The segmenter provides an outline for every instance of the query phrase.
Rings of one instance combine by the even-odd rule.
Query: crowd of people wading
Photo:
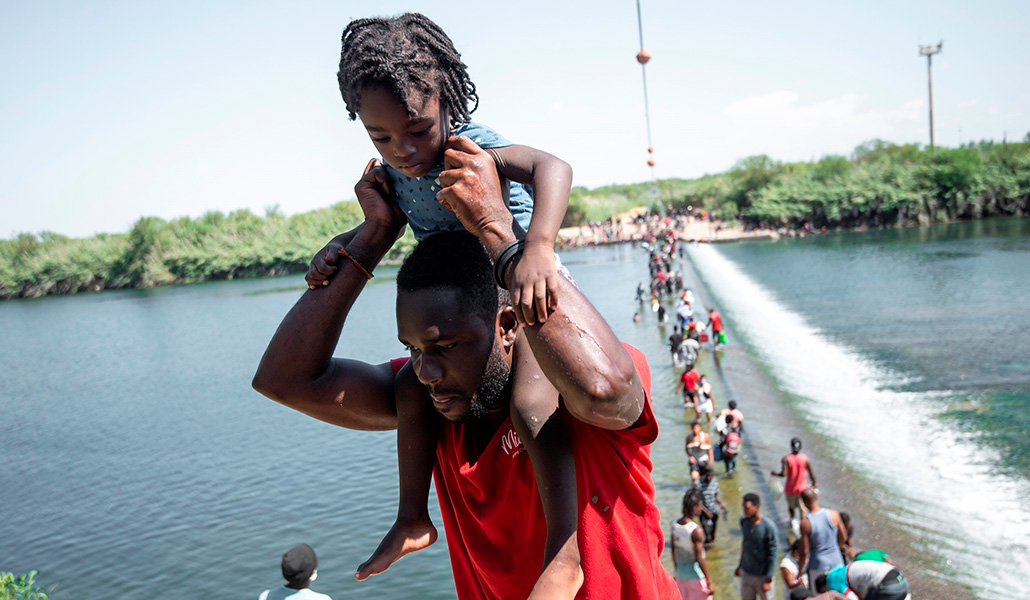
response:
[[[638,283],[635,297],[640,307],[632,319],[639,324],[650,311],[662,337],[671,328],[668,340],[670,358],[678,375],[677,389],[691,425],[684,444],[691,482],[682,500],[682,515],[671,522],[671,542],[675,578],[683,600],[705,600],[732,597],[731,593],[715,589],[705,551],[719,546],[718,522],[728,518],[730,509],[720,496],[720,480],[733,478],[745,446],[744,410],[732,399],[721,408],[708,374],[696,368],[703,349],[711,350],[715,366],[723,357],[723,345],[728,343],[721,313],[713,306],[703,307],[696,294],[686,285],[683,274],[686,241],[678,239],[685,220],[701,217],[687,211],[637,218],[646,224],[646,238],[639,243],[648,254],[649,284]],[[820,505],[816,473],[799,437],[794,437],[779,465],[770,472],[770,495],[785,498],[790,521],[778,525],[762,515],[761,494],[754,492],[743,494],[740,517],[741,553],[734,575],[739,578],[739,595],[742,600],[773,600],[777,571],[783,584],[783,597],[791,600],[803,598],[877,600],[904,600],[911,597],[909,584],[887,552],[879,549],[860,550],[853,545],[854,528],[847,512]],[[742,459],[749,463],[758,461],[750,454]]]

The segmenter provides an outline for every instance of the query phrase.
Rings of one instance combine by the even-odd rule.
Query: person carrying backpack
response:
[[[722,435],[721,445],[722,449],[722,456],[727,475],[734,472],[736,468],[737,458],[741,448],[741,442],[740,429],[737,425],[732,415],[726,415],[726,426]]]

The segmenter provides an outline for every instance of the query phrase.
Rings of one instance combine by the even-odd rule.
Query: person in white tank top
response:
[[[704,536],[702,529],[694,520],[701,513],[702,501],[701,495],[697,490],[691,489],[685,495],[683,501],[683,516],[672,523],[671,539],[672,543],[675,580],[683,600],[713,600],[714,587],[708,572],[703,542]]]

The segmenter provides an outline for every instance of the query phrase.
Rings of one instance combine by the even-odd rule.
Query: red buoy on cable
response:
[[[651,57],[651,53],[646,49],[642,49],[637,53],[636,58],[639,63],[643,65],[649,61]]]
[[[652,167],[655,166],[655,162],[654,159],[649,159],[647,162],[648,166]]]

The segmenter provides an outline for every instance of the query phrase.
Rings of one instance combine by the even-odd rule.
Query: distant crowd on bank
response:
[[[695,369],[702,348],[711,347],[717,366],[722,356],[721,345],[728,343],[721,313],[711,306],[704,321],[694,318],[700,304],[692,291],[685,286],[682,270],[683,242],[678,239],[674,222],[649,224],[648,235],[640,244],[648,253],[650,285],[638,284],[635,297],[642,309],[651,308],[662,332],[672,325],[668,346],[673,366],[683,369],[677,384],[685,408],[695,416],[684,444],[692,483],[682,500],[682,516],[674,520],[670,529],[676,581],[683,600],[709,600],[716,596],[705,554],[715,544],[718,520],[728,518],[728,508],[719,494],[719,479],[732,477],[743,448],[744,414],[733,399],[720,411],[707,375]],[[790,441],[791,452],[783,457],[778,471],[772,471],[771,493],[785,497],[790,519],[784,526],[790,546],[781,560],[779,527],[761,514],[761,497],[754,492],[743,495],[741,523],[741,556],[734,574],[740,578],[739,598],[773,600],[775,575],[779,572],[785,599],[806,598],[864,600],[904,600],[911,597],[908,582],[885,551],[871,548],[860,553],[853,545],[853,527],[848,513],[820,505],[815,473],[798,437]],[[716,478],[716,463],[723,462],[721,477]],[[642,321],[639,309],[633,321]]]
[[[681,231],[692,222],[711,222],[714,231],[721,229],[723,224],[706,210],[690,206],[679,208],[670,206],[665,209],[665,214],[653,213],[643,209],[637,209],[621,216],[613,216],[601,221],[590,222],[577,228],[573,235],[562,235],[557,240],[558,248],[565,249],[584,246],[648,240],[655,237],[655,233],[669,229]]]

